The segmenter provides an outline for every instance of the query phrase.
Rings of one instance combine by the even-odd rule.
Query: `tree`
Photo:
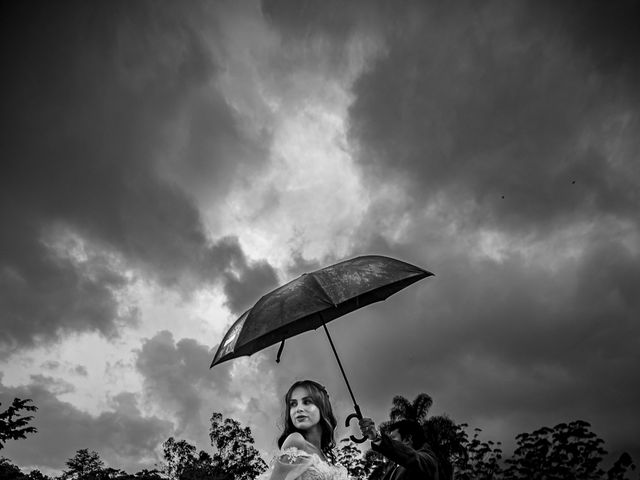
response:
[[[141,480],[164,480],[164,478],[161,474],[161,472],[155,469],[150,470],[146,469],[143,469],[131,477],[132,479]]]
[[[635,464],[634,464],[631,456],[627,452],[623,452],[610,469],[607,473],[607,480],[626,480],[626,474],[629,469],[635,470]]]
[[[480,428],[475,428],[473,438],[469,441],[466,433],[463,428],[468,425],[462,424],[458,426],[461,439],[461,443],[465,448],[465,455],[455,456],[453,464],[456,471],[456,478],[463,480],[489,480],[501,478],[502,472],[500,461],[502,457],[501,442],[481,441],[479,437],[481,430]]]
[[[414,421],[421,425],[429,444],[438,458],[440,466],[444,476],[451,474],[452,465],[466,457],[466,450],[464,444],[464,436],[458,426],[446,415],[427,417],[429,411],[433,403],[432,397],[425,393],[419,393],[412,402],[402,396],[393,397],[390,413],[390,420],[381,424],[381,430],[386,431],[393,422],[404,419]]]
[[[584,421],[578,420],[573,422],[559,424],[552,428],[543,427],[531,433],[523,433],[516,436],[517,445],[512,458],[506,460],[508,467],[505,471],[505,479],[511,480],[524,479],[560,479],[569,478],[577,480],[594,480],[602,478],[605,472],[599,466],[606,452],[601,445],[605,442],[589,430],[590,424]]]
[[[388,463],[387,459],[379,453],[373,450],[369,449],[364,454],[364,459],[365,469],[368,473],[368,480],[381,480],[385,474]]]
[[[172,436],[167,441],[163,443],[163,452],[166,463],[164,469],[165,473],[170,479],[181,480],[199,480],[223,478],[222,472],[213,464],[212,457],[206,452],[202,450],[198,453],[196,447],[183,440],[176,441]]]
[[[561,423],[553,428],[543,427],[531,433],[523,433],[516,436],[517,446],[512,456],[503,463],[501,442],[481,441],[479,437],[481,429],[475,428],[472,440],[468,440],[467,434],[463,430],[466,424],[459,425],[468,455],[466,461],[462,458],[456,465],[456,478],[463,480],[519,480],[528,479],[563,480],[567,479],[576,480],[628,480],[627,473],[635,469],[631,456],[625,451],[606,473],[599,466],[606,452],[602,447],[604,441],[589,430],[590,425],[582,420],[569,423]]]
[[[242,428],[238,421],[228,418],[223,418],[222,414],[215,412],[211,416],[210,441],[216,451],[213,456],[213,463],[218,469],[236,480],[252,480],[262,473],[267,470],[267,465],[261,457],[258,451],[253,445],[255,443],[249,427]]]
[[[28,433],[34,433],[38,430],[35,427],[26,425],[33,419],[33,415],[22,415],[20,411],[32,412],[37,410],[37,407],[30,405],[31,399],[23,399],[14,398],[12,405],[8,407],[5,411],[0,413],[0,449],[2,449],[7,440],[25,438]]]
[[[345,438],[340,441],[341,445],[337,448],[336,455],[337,462],[347,469],[349,476],[352,480],[364,480],[368,478],[370,473],[370,464],[365,459],[359,448],[348,438]]]
[[[29,473],[27,477],[30,480],[50,480],[50,477],[44,474],[39,470],[35,469],[30,472]]]
[[[390,421],[394,422],[402,419],[411,420],[421,424],[425,422],[429,410],[433,403],[432,397],[425,393],[421,393],[416,396],[413,402],[411,402],[403,396],[394,396],[392,402],[392,407],[390,413]]]
[[[84,480],[90,477],[94,478],[105,469],[105,465],[97,452],[86,449],[79,449],[73,458],[69,459],[66,463],[68,470],[64,471],[63,476],[66,479]]]
[[[454,466],[467,461],[468,455],[466,444],[467,437],[462,426],[457,424],[449,417],[445,415],[432,416],[425,420],[422,425],[426,440],[438,458],[440,467],[440,473],[443,478],[452,478]]]
[[[2,457],[0,460],[0,480],[26,480],[28,477],[22,473],[20,469],[15,465],[11,463],[9,459]]]
[[[0,480],[53,480],[48,476],[43,474],[38,470],[33,470],[28,474],[23,473],[20,468],[13,464],[6,458],[0,458]]]
[[[176,441],[173,436],[171,437],[162,444],[165,462],[163,470],[166,475],[171,479],[178,479],[184,470],[194,463],[196,460],[196,447],[183,440]]]

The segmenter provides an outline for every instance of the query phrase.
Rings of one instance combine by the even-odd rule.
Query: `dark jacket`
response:
[[[401,442],[392,439],[383,433],[382,438],[379,444],[372,443],[371,445],[373,450],[381,454],[394,463],[389,469],[382,480],[440,480],[437,457],[428,444],[424,444],[421,448],[417,450]]]

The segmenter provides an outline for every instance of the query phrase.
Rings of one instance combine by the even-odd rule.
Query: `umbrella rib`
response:
[[[322,284],[318,280],[314,274],[316,272],[312,272],[308,274],[307,274],[313,281],[319,290],[322,291],[326,299],[328,299],[333,306],[337,308],[337,304],[334,301],[334,300],[329,293],[325,289]]]

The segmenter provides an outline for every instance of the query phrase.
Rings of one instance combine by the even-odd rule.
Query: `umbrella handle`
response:
[[[350,423],[353,418],[357,418],[359,420],[363,418],[362,414],[358,405],[356,405],[358,404],[354,405],[355,413],[352,413],[346,418],[345,423],[345,427],[349,427]],[[358,444],[363,443],[367,440],[367,437],[358,438],[351,434],[350,438],[352,441]]]

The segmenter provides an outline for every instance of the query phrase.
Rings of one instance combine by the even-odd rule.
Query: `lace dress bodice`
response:
[[[325,461],[319,456],[315,447],[304,440],[301,435],[297,434],[293,434],[283,443],[283,448],[274,458],[271,464],[271,468],[256,480],[350,480],[346,469],[340,465],[332,465]],[[290,438],[294,435],[299,435],[294,438],[290,441]]]
[[[341,466],[334,466],[322,460],[318,454],[305,452],[294,447],[290,447],[282,452],[278,461],[287,461],[281,457],[287,457],[293,463],[306,464],[306,468],[296,480],[349,480],[346,469]]]

